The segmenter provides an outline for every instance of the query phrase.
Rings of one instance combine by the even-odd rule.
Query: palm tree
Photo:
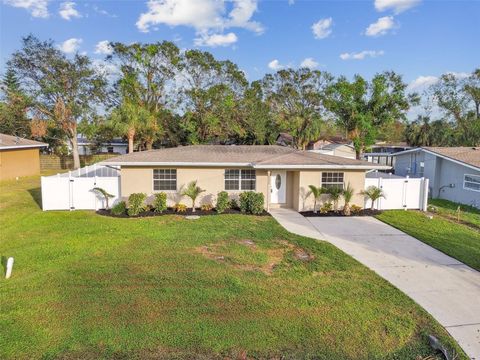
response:
[[[338,202],[344,190],[338,187],[330,187],[332,188],[328,188],[327,192],[329,195],[334,204],[334,211],[337,212],[338,210]]]
[[[106,208],[108,211],[109,207],[109,198],[114,198],[115,196],[109,193],[105,190],[102,188],[96,187],[92,190],[95,191],[99,193],[104,197],[106,204]]]
[[[381,198],[386,198],[386,197],[382,189],[378,187],[374,186],[369,186],[367,189],[360,192],[364,197],[371,200],[371,210],[374,210],[375,201],[376,201]]]
[[[314,197],[314,202],[313,213],[317,213],[316,207],[317,205],[317,200],[319,200],[321,196],[321,195],[325,193],[325,189],[321,187],[317,187],[314,185],[309,185],[310,191],[309,193],[313,195]]]
[[[354,194],[354,190],[350,183],[348,183],[346,188],[343,190],[344,206],[343,211],[344,215],[349,216],[350,216],[351,213],[350,208],[350,202]]]
[[[182,191],[181,195],[189,197],[192,201],[192,212],[195,212],[195,202],[198,196],[199,195],[203,192],[206,192],[198,186],[197,185],[197,180],[190,182],[186,188]]]

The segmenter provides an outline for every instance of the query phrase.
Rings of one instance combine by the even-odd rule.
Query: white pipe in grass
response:
[[[14,259],[13,257],[9,257],[7,261],[6,270],[5,278],[8,279],[10,278],[12,273],[13,267]]]

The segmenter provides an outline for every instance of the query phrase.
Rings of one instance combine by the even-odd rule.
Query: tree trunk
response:
[[[135,131],[132,127],[131,129],[129,129],[127,134],[128,140],[128,153],[133,153],[134,147],[134,141]]]
[[[355,149],[356,159],[359,160],[361,159],[361,150],[356,148]]]
[[[76,133],[75,131],[74,133],[70,139],[69,138],[72,147],[73,163],[73,168],[76,169],[80,168],[80,159],[78,149],[78,145]]]
[[[153,140],[149,139],[146,142],[146,150],[152,150],[153,148]]]

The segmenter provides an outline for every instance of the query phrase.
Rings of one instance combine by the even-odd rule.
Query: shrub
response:
[[[145,206],[144,202],[147,196],[145,193],[133,193],[129,196],[128,201],[128,215],[131,216],[138,216],[140,212],[144,211],[145,210]]]
[[[211,211],[213,209],[213,205],[209,203],[206,203],[201,205],[201,210],[204,211]]]
[[[152,205],[155,212],[160,213],[161,213],[167,209],[167,194],[163,192],[161,192],[156,194]]]
[[[217,196],[216,210],[218,213],[222,213],[226,211],[225,210],[229,209],[230,203],[228,195],[229,194],[225,191],[221,191],[223,192],[219,192]]]
[[[229,203],[229,207],[232,209],[238,209],[239,207],[238,203],[236,199],[232,198]]]
[[[198,196],[203,192],[206,192],[198,186],[197,185],[197,180],[190,182],[186,188],[182,191],[181,195],[189,197],[192,201],[192,212],[195,212],[195,203]]]
[[[250,191],[240,193],[240,210],[244,213],[256,214],[257,215],[262,213],[264,209],[264,197],[263,193]]]
[[[181,203],[177,203],[176,205],[175,203],[174,209],[176,212],[181,213],[185,213],[187,211],[187,207],[186,205]]]
[[[330,202],[326,202],[321,206],[320,210],[319,210],[321,214],[325,214],[333,210],[333,206],[332,202],[328,201]]]
[[[376,201],[381,198],[386,198],[385,194],[382,189],[375,186],[370,186],[365,190],[361,191],[360,194],[365,195],[363,196],[371,201],[371,210],[374,210],[375,205],[375,201]]]
[[[360,214],[361,210],[362,212],[362,207],[354,204],[350,206],[350,208],[351,214],[356,215]]]
[[[111,208],[111,213],[116,216],[124,215],[126,212],[127,207],[125,201],[120,201]]]

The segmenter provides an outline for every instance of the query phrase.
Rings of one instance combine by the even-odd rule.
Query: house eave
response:
[[[23,145],[5,146],[0,146],[0,151],[5,150],[23,149],[34,148],[39,148],[46,147],[49,145],[47,144],[44,144],[40,145]]]
[[[253,167],[256,169],[279,169],[302,170],[310,169],[313,170],[334,169],[353,170],[390,170],[391,168],[390,166],[378,165],[380,166],[370,165],[342,165],[336,164],[314,165],[285,165],[280,164],[276,165],[254,165]]]
[[[480,171],[480,167],[466,163],[462,161],[454,159],[445,155],[423,148],[414,148],[416,149],[411,149],[399,152],[392,154],[392,156],[396,156],[401,155],[408,154],[410,153],[423,151],[425,152],[439,157],[452,162],[469,168],[478,171]]]

